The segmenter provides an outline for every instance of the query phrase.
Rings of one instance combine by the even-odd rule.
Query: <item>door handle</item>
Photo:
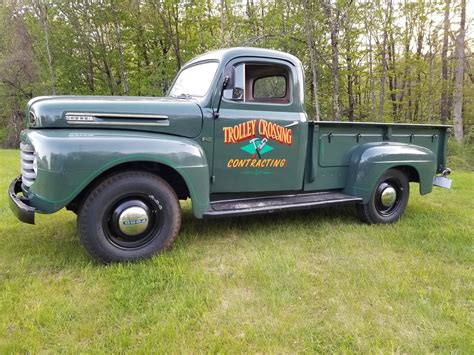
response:
[[[283,127],[287,128],[297,125],[299,122],[300,121],[293,121],[293,122]]]

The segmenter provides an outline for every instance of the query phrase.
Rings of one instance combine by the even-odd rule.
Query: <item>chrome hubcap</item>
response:
[[[149,216],[146,209],[138,206],[133,206],[127,208],[121,212],[118,221],[119,228],[122,233],[128,236],[135,236],[140,234],[144,232],[148,228],[149,222]]]
[[[388,186],[382,191],[380,199],[383,206],[388,208],[394,204],[397,198],[397,194],[396,190],[392,186]]]

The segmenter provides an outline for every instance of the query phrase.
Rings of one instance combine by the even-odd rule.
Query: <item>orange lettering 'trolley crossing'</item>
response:
[[[262,137],[279,142],[281,144],[292,145],[292,130],[266,120],[261,119],[259,120],[252,120],[238,124],[232,127],[223,127],[224,135],[224,144],[234,144],[257,136],[257,127],[258,129],[258,134]],[[258,127],[256,126],[258,121]]]

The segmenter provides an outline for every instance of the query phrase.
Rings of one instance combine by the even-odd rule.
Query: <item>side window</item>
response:
[[[284,98],[286,95],[286,91],[287,85],[285,76],[279,75],[273,75],[275,76],[270,76],[258,78],[254,81],[253,88],[253,98],[256,99]]]
[[[287,66],[278,64],[250,63],[241,62],[227,68],[225,75],[230,78],[230,82],[223,95],[224,99],[236,102],[262,103],[281,104],[287,104],[291,102],[290,70]]]
[[[249,64],[251,63],[245,65],[245,101],[250,102],[256,102],[280,104],[286,104],[290,102],[289,69],[283,65],[267,64]]]

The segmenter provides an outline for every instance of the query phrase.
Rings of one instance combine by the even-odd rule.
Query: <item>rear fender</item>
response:
[[[167,166],[175,170],[184,180],[189,190],[192,201],[194,214],[200,218],[209,205],[209,169],[205,153],[199,145],[191,139],[155,133],[137,132],[118,130],[77,130],[49,129],[25,131],[22,135],[22,140],[32,144],[35,148],[38,159],[38,171],[36,181],[26,193],[32,206],[36,207],[40,212],[51,213],[64,207],[95,179],[105,172],[119,165],[130,162],[156,162]]]
[[[430,150],[426,148],[409,144],[386,142],[380,142],[378,143],[369,143],[361,145],[354,150],[351,156],[346,184],[344,191],[347,194],[360,197],[364,200],[364,203],[368,202],[376,183],[382,175],[388,169],[395,168],[415,170],[418,175],[420,194],[426,194],[432,191],[432,182],[436,172],[437,160],[435,154]]]

